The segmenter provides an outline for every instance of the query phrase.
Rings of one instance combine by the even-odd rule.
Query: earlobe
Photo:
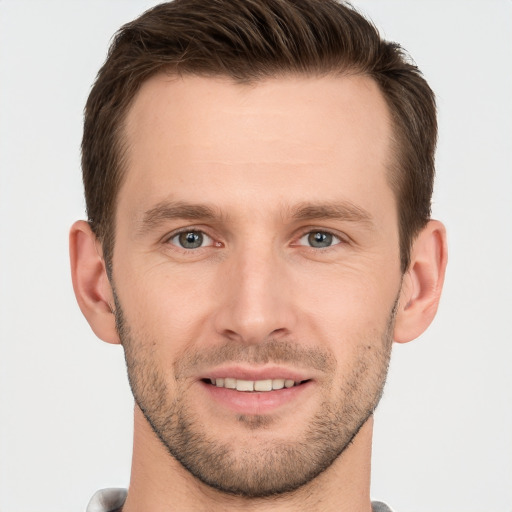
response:
[[[445,226],[438,221],[431,220],[419,234],[414,241],[411,251],[411,262],[408,270],[404,276],[394,330],[394,341],[404,343],[415,339],[427,329],[436,314],[442,290],[447,262],[447,247]]]
[[[115,324],[115,317],[112,311],[113,305],[113,292],[107,275],[100,244],[87,222],[83,221],[76,221],[70,231],[70,254],[73,288],[80,308],[95,334],[101,339],[109,343],[120,343]]]

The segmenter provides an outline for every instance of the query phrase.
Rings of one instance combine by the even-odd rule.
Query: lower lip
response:
[[[239,414],[249,414],[256,415],[267,414],[277,409],[295,401],[312,387],[312,381],[308,381],[300,385],[273,391],[265,392],[242,392],[231,389],[221,388],[201,381],[200,383],[207,393],[219,404]]]

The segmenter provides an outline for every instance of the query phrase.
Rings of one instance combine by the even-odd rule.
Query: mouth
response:
[[[216,387],[248,393],[265,393],[285,389],[293,388],[309,382],[309,379],[297,381],[286,378],[277,378],[257,380],[250,380],[240,379],[233,377],[222,377],[218,378],[212,378],[202,379],[205,383]]]
[[[299,408],[305,406],[307,397],[311,397],[316,387],[313,379],[294,371],[274,369],[270,370],[234,369],[216,369],[199,380],[201,385],[209,400],[215,403],[216,413],[222,415],[226,408],[237,414],[252,415],[267,415],[279,411],[284,411],[286,407],[293,409],[286,409],[295,412]]]

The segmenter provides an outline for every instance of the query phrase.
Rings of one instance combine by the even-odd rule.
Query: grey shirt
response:
[[[127,495],[127,490],[118,488],[110,488],[106,489],[103,489],[96,492],[91,499],[87,507],[86,512],[114,512],[120,508],[125,502]],[[373,512],[394,512],[387,505],[381,502],[372,501],[372,508]]]

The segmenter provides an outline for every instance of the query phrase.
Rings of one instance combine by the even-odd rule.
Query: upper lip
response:
[[[215,379],[228,377],[242,380],[255,381],[275,379],[283,379],[292,380],[296,382],[301,382],[313,378],[303,371],[279,366],[266,366],[257,368],[253,367],[245,367],[237,365],[217,367],[203,373],[200,379]]]

